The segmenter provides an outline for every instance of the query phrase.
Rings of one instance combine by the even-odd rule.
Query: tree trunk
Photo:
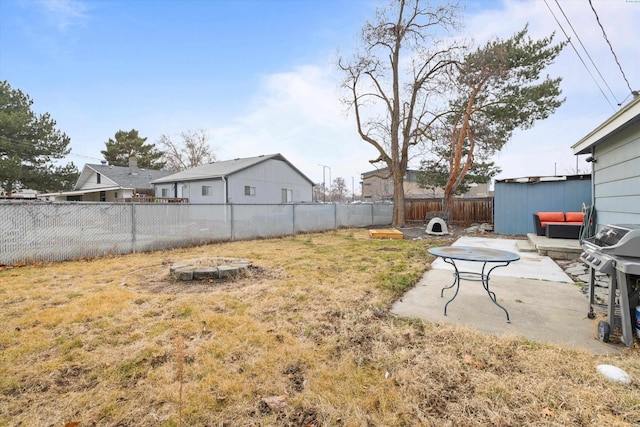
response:
[[[405,226],[405,200],[403,180],[403,175],[399,173],[397,177],[394,170],[393,180],[394,184],[394,202],[392,224],[393,227],[401,227]]]
[[[443,219],[448,223],[450,223],[452,219],[451,209],[453,205],[453,193],[445,193],[443,197],[442,204],[442,210],[444,214],[445,218]]]

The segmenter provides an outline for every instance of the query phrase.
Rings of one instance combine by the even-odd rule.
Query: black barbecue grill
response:
[[[590,267],[589,300],[589,318],[595,317],[594,310],[600,310],[607,313],[608,321],[599,321],[598,330],[599,338],[608,343],[611,328],[620,327],[622,331],[622,342],[628,346],[633,347],[633,333],[635,322],[635,307],[638,303],[638,290],[640,286],[640,224],[622,224],[618,225],[606,225],[593,237],[583,240],[581,244],[583,250],[580,259]],[[596,304],[594,300],[595,271],[606,274],[609,280],[608,293],[609,291],[608,305]]]

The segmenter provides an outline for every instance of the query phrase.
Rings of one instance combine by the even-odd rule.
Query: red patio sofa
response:
[[[580,235],[580,230],[583,224],[584,216],[582,212],[538,212],[533,214],[533,220],[536,233],[539,236],[545,236],[551,238],[557,238],[578,239]]]

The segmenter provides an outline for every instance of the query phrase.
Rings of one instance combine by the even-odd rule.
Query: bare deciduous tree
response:
[[[333,183],[331,189],[331,202],[343,203],[346,201],[348,192],[344,178],[338,177],[333,180]]]
[[[434,105],[442,101],[436,100],[432,105],[434,94],[437,100],[439,86],[453,62],[452,55],[457,48],[453,44],[443,45],[437,40],[436,34],[456,27],[456,6],[444,3],[435,7],[418,0],[396,0],[389,9],[378,9],[375,22],[365,24],[361,37],[361,50],[349,60],[339,58],[339,66],[345,74],[344,86],[348,92],[345,101],[354,111],[358,133],[362,139],[373,146],[379,154],[377,158],[369,161],[374,165],[379,164],[388,169],[385,177],[393,177],[394,193],[393,226],[403,226],[405,222],[404,179],[412,149],[427,137],[431,125],[438,117]]]
[[[203,130],[185,131],[180,133],[181,142],[174,142],[168,135],[162,135],[158,141],[164,148],[164,160],[166,163],[166,168],[173,171],[180,171],[216,161],[216,157],[209,143],[209,135]]]

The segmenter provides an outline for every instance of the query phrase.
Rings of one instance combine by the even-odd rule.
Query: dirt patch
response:
[[[521,240],[526,240],[528,237],[521,235],[502,235],[487,231],[481,232],[474,230],[472,225],[466,227],[455,225],[448,225],[449,234],[445,235],[430,235],[426,233],[426,224],[412,224],[397,229],[404,234],[404,239],[413,240],[420,240],[424,239],[448,241],[454,240],[462,236],[466,236],[492,238],[497,238]]]

